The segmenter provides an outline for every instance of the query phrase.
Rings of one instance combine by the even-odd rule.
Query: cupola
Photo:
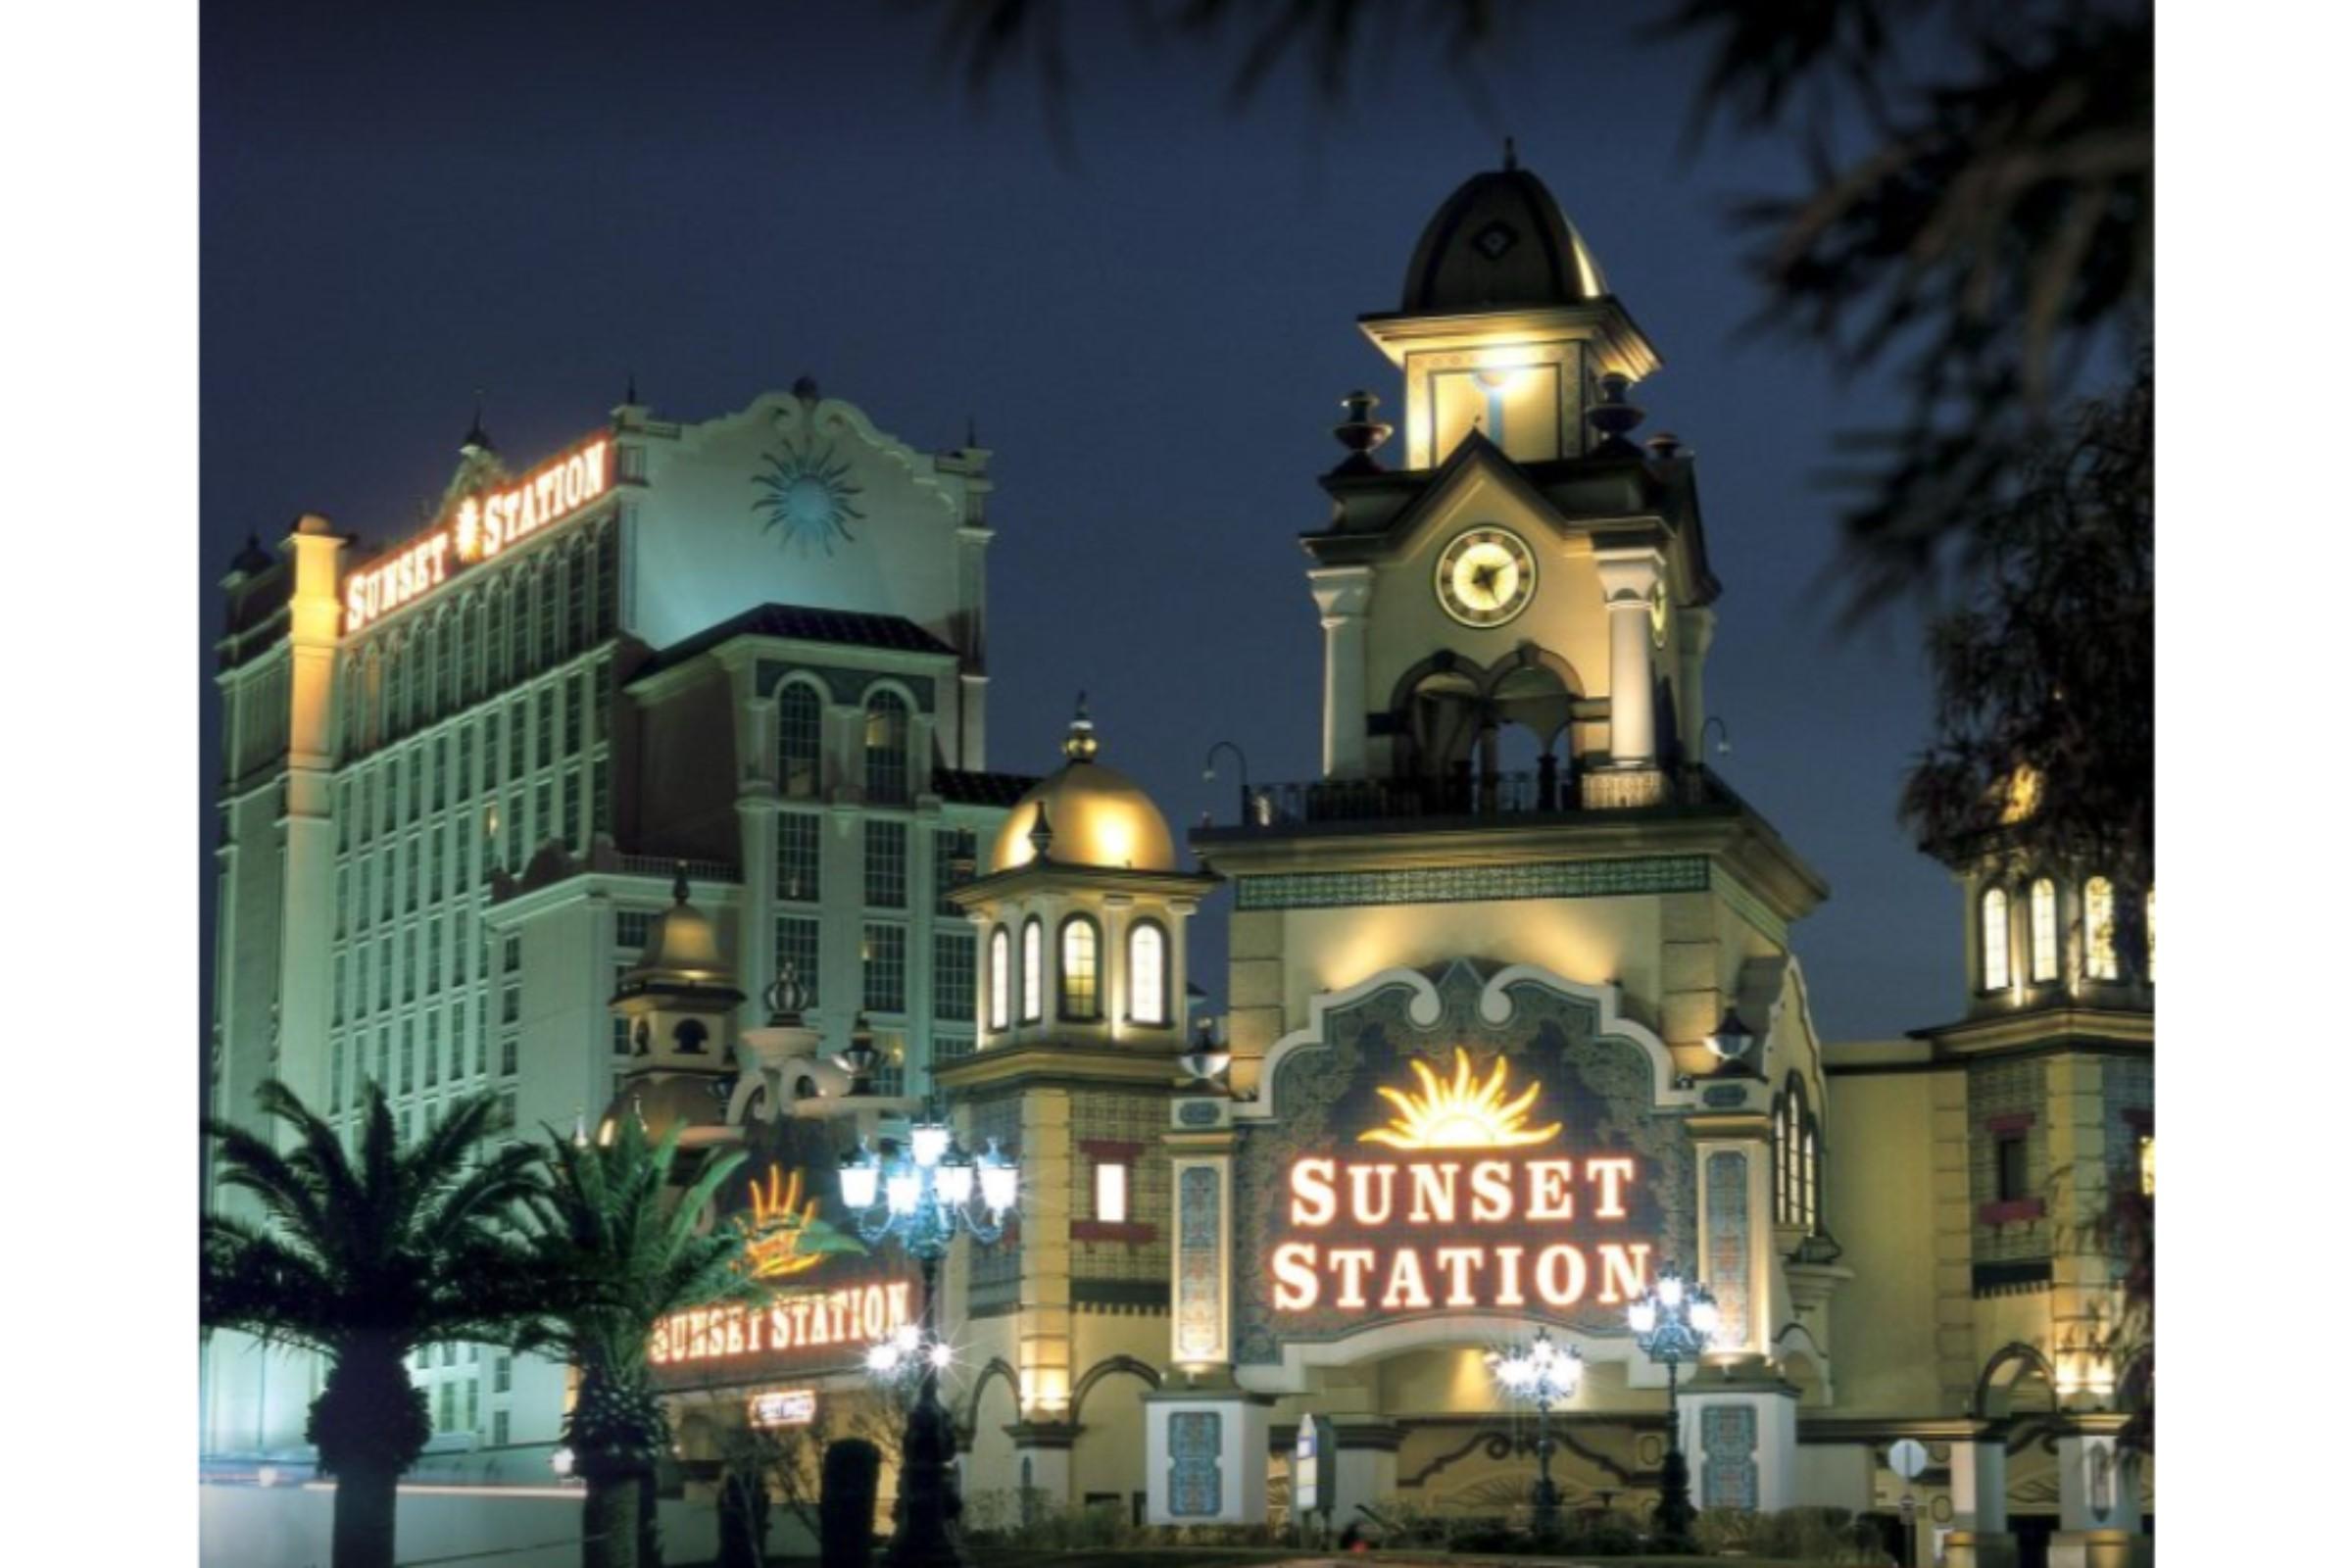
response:
[[[1037,861],[1108,869],[1168,872],[1178,869],[1174,843],[1165,818],[1143,789],[1125,774],[1097,760],[1101,745],[1082,694],[1063,746],[1065,764],[1031,788],[1010,810],[997,836],[989,863],[991,873],[1014,870]]]

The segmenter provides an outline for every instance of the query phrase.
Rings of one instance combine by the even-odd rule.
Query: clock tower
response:
[[[1493,1409],[1483,1352],[1544,1329],[1585,1357],[1575,1490],[1662,1489],[1662,1441],[1671,1423],[1701,1506],[1787,1507],[1799,1499],[1796,1410],[1833,1398],[1828,1302],[1846,1274],[1819,1218],[1821,1055],[1789,929],[1828,894],[1819,876],[1703,762],[1702,672],[1721,588],[1709,567],[1691,455],[1668,435],[1639,442],[1635,388],[1660,362],[1544,183],[1507,156],[1444,201],[1415,248],[1398,309],[1359,322],[1402,378],[1401,440],[1368,390],[1348,396],[1325,519],[1301,538],[1323,632],[1322,771],[1310,781],[1246,787],[1236,821],[1196,828],[1193,849],[1231,888],[1228,1068],[1216,1094],[1176,1102],[1166,1142],[1176,1173],[1169,1378],[1151,1399],[1152,1517],[1179,1524],[1258,1518],[1255,1455],[1290,1431],[1329,1431],[1340,1513],[1432,1474],[1472,1489],[1459,1431]],[[1553,1258],[1549,1296],[1503,1282],[1490,1301],[1464,1271],[1440,1299],[1416,1282],[1411,1213],[1391,1222],[1380,1181],[1446,1181],[1447,1160],[1488,1160],[1494,1181],[1516,1159],[1632,1161],[1650,1205],[1490,1202],[1490,1219],[1569,1227],[1482,1235],[1432,1209],[1424,1216],[1460,1270]],[[1668,1262],[1711,1290],[1723,1313],[1698,1382],[1681,1394],[1631,1338],[1623,1302]],[[1317,1197],[1322,1172],[1347,1170],[1372,1200],[1352,1232]],[[1528,1128],[1466,1132],[1479,1094],[1528,1111]],[[1414,1105],[1456,1129],[1421,1146],[1378,1118]],[[1309,1255],[1342,1271],[1309,1282]]]

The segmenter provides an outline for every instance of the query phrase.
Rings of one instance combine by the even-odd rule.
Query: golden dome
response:
[[[990,873],[1009,871],[1028,865],[1041,856],[1056,864],[1149,871],[1178,870],[1174,842],[1165,818],[1141,787],[1120,771],[1094,760],[1099,746],[1081,697],[1079,711],[1064,745],[1065,765],[1031,788],[1010,810],[996,839],[989,860]]]
[[[689,902],[684,868],[681,863],[673,892],[675,904],[652,920],[640,961],[624,977],[624,989],[642,989],[647,983],[671,987],[725,987],[732,974],[721,950],[715,921]]]

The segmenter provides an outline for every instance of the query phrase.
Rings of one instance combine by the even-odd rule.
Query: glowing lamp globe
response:
[[[911,1130],[912,1155],[917,1164],[926,1167],[936,1166],[948,1151],[951,1140],[950,1129],[943,1123],[920,1123]]]
[[[876,1201],[880,1171],[872,1156],[860,1147],[858,1153],[843,1163],[840,1172],[841,1193],[844,1203],[852,1209],[862,1210],[871,1208]]]

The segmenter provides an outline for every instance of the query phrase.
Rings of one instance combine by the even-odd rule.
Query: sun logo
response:
[[[794,1170],[787,1181],[780,1165],[770,1164],[764,1185],[756,1181],[751,1188],[751,1215],[739,1221],[748,1236],[745,1256],[754,1278],[780,1278],[808,1271],[822,1261],[823,1252],[802,1250],[802,1244],[817,1221],[818,1200],[805,1199],[802,1172]]]
[[[1410,1064],[1421,1085],[1419,1095],[1383,1086],[1376,1091],[1396,1107],[1397,1113],[1387,1126],[1362,1133],[1357,1141],[1412,1150],[1524,1147],[1551,1141],[1561,1133],[1561,1123],[1532,1129],[1525,1125],[1527,1113],[1541,1093],[1541,1084],[1531,1084],[1514,1099],[1507,1100],[1508,1061],[1498,1057],[1492,1072],[1482,1083],[1477,1079],[1467,1051],[1456,1047],[1452,1082],[1444,1084],[1426,1062],[1414,1059]]]

